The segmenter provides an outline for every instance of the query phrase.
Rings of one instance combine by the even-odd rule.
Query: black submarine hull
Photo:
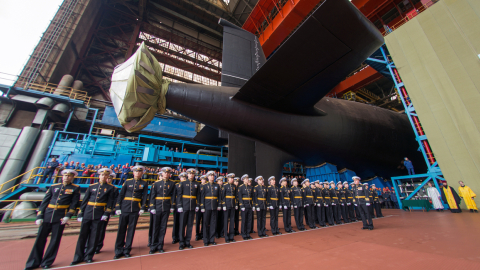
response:
[[[425,168],[420,168],[424,162],[410,124],[406,115],[370,105],[339,99],[325,97],[315,104],[315,108],[324,112],[323,115],[308,116],[277,111],[237,100],[232,98],[239,88],[176,83],[171,83],[166,97],[167,103],[167,108],[185,116],[215,128],[270,145],[293,156],[308,166],[315,166],[328,162],[337,165],[337,169],[347,168],[352,170],[362,177],[382,176],[388,177],[405,173],[398,168],[403,157],[409,157],[421,172]]]

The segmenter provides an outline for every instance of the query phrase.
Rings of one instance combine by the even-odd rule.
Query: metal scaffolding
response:
[[[403,209],[401,198],[401,191],[399,187],[404,181],[409,180],[413,183],[413,179],[422,179],[422,181],[410,194],[406,194],[404,200],[410,200],[431,180],[440,193],[440,189],[438,185],[438,180],[444,181],[443,175],[429,144],[427,137],[422,127],[412,102],[407,92],[403,82],[392,59],[387,55],[385,44],[379,49],[384,59],[372,58],[367,58],[368,61],[384,64],[386,69],[389,71],[392,77],[399,96],[405,109],[405,113],[408,117],[413,129],[416,139],[419,144],[419,149],[422,153],[425,161],[428,168],[427,173],[411,175],[399,176],[391,178],[394,186],[400,209]]]

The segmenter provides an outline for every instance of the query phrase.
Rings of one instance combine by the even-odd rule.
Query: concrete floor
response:
[[[94,257],[95,262],[88,265],[83,264],[72,267],[68,266],[73,257],[77,236],[73,235],[63,237],[59,253],[54,265],[58,269],[66,268],[85,269],[184,269],[288,269],[311,269],[315,268],[330,269],[438,269],[480,269],[480,215],[467,212],[453,214],[448,211],[442,212],[407,212],[399,210],[382,210],[386,218],[374,219],[375,231],[360,230],[361,223],[355,223],[260,239],[253,233],[254,240],[242,241],[240,236],[236,237],[237,243],[225,244],[223,238],[217,240],[218,246],[203,247],[202,241],[191,241],[195,249],[179,251],[178,244],[171,245],[171,229],[167,230],[165,253],[149,255],[147,244],[147,230],[140,230],[136,232],[131,258],[112,261],[115,233],[107,233],[105,246],[101,253]],[[0,269],[23,269],[35,239],[18,240],[0,242],[1,265]]]

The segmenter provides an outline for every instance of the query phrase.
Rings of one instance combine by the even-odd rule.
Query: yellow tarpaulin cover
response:
[[[110,94],[116,113],[121,125],[129,132],[139,131],[148,125],[158,111],[162,115],[166,108],[166,102],[165,97],[168,89],[169,81],[163,79],[161,66],[149,51],[147,47],[142,43],[134,55],[133,55],[124,63],[116,67],[112,76],[112,81],[110,89]]]

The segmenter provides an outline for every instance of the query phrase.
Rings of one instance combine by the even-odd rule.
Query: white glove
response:
[[[221,207],[217,207],[217,211],[220,211],[221,209]]]
[[[344,206],[344,203],[340,204],[343,206]]]
[[[289,207],[285,206],[284,205],[284,209],[287,209]]]
[[[319,207],[321,207],[321,204],[319,203],[316,205]]]
[[[366,206],[370,206],[370,203],[366,203]]]
[[[355,204],[353,205],[357,206],[359,205]]]
[[[156,209],[153,209],[149,212],[154,215],[156,214]]]
[[[260,209],[261,208],[257,207],[257,211],[260,211]]]
[[[295,208],[297,208],[296,204],[294,207]]]
[[[275,208],[272,206],[268,207],[273,210]]]
[[[117,215],[121,215],[121,210],[116,210],[115,213]]]
[[[139,215],[142,215],[144,212],[144,210],[140,210],[139,213]]]
[[[337,205],[334,203],[332,203],[332,205]]]
[[[238,210],[238,206],[235,206],[235,210]]]
[[[199,207],[196,207],[195,210],[195,212],[198,212],[199,211]]]
[[[205,211],[205,209],[201,209],[201,212],[204,213]]]
[[[329,206],[325,203],[324,206],[327,207]]]
[[[228,210],[227,209],[224,205],[223,210],[224,211]]]
[[[35,222],[35,224],[39,226],[40,225],[43,223],[43,219],[37,219]]]
[[[241,211],[245,211],[245,207],[244,209],[242,206]]]
[[[70,219],[69,217],[64,217],[61,222],[61,225],[63,225],[67,223]]]
[[[174,209],[172,208],[170,208],[170,213],[173,213],[174,211]]]
[[[304,205],[307,206],[309,206],[309,204]]]
[[[180,213],[184,212],[183,211],[183,208],[181,207],[176,210]]]
[[[347,203],[347,205],[351,205],[351,203]]]
[[[101,217],[101,221],[107,221],[108,217],[108,216],[105,215]]]
[[[83,218],[77,218],[78,223],[79,222],[82,222]]]

